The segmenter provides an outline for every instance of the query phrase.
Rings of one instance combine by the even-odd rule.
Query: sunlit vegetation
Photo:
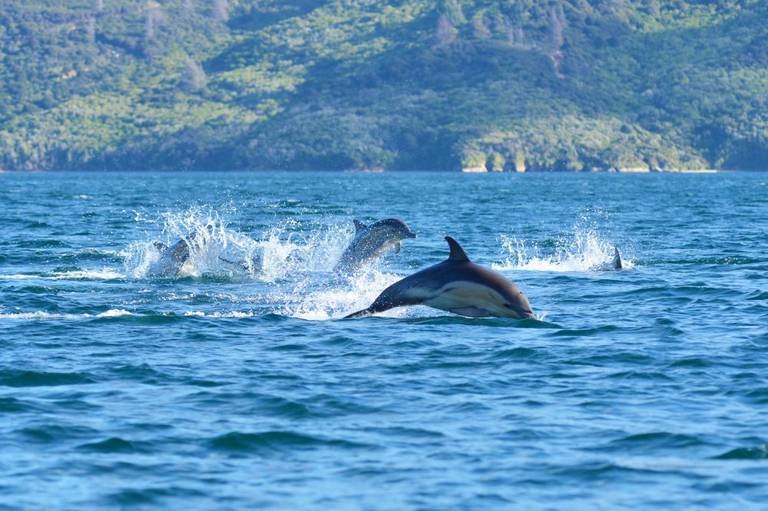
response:
[[[726,168],[768,170],[768,3],[760,0],[70,0],[4,0],[0,15],[0,169],[120,168],[271,169],[470,169],[487,171]]]

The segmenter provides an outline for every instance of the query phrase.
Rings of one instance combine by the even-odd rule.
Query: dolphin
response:
[[[367,226],[358,220],[354,220],[356,232],[354,237],[336,265],[333,271],[338,272],[354,273],[362,267],[380,257],[388,250],[393,249],[399,253],[401,239],[417,237],[405,223],[398,219],[390,218],[381,220]]]
[[[350,318],[366,316],[401,306],[419,304],[469,317],[507,317],[519,319],[535,318],[528,300],[518,287],[501,275],[471,262],[458,242],[450,237],[445,237],[451,251],[448,259],[402,279],[385,289],[368,308],[346,316]]]
[[[176,277],[184,274],[188,274],[190,270],[187,266],[190,256],[190,242],[194,242],[196,235],[195,231],[185,238],[180,239],[170,247],[161,242],[152,243],[160,254],[160,258],[151,265],[148,272],[150,276],[167,277]]]
[[[619,251],[617,247],[614,247],[614,256],[612,262],[612,268],[615,270],[622,270],[623,268],[623,262]]]
[[[191,243],[194,249],[198,250],[202,248],[201,243],[196,238],[198,232],[192,232],[185,238],[180,239],[170,247],[163,243],[158,241],[152,244],[160,254],[160,258],[149,267],[148,275],[155,277],[172,277],[187,276],[191,274],[192,270],[190,261],[191,251]],[[262,265],[262,257],[258,255],[254,255],[250,261],[245,260],[241,261],[232,261],[219,256],[219,260],[228,264],[241,267],[243,271],[247,272],[253,269],[260,269]]]

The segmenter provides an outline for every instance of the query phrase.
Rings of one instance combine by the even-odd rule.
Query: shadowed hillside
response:
[[[416,169],[534,170],[768,168],[768,5],[762,0],[438,0],[262,0],[258,1],[212,0],[4,0],[0,15],[0,169],[120,168],[273,169]]]

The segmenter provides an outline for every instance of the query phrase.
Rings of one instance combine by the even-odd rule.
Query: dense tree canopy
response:
[[[760,0],[16,0],[4,0],[0,13],[0,169],[120,168],[395,169],[580,170],[607,169],[768,168],[768,3]]]

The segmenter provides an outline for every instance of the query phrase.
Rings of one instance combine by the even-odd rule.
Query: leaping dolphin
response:
[[[472,317],[496,316],[520,319],[533,318],[534,314],[528,300],[517,286],[499,274],[471,262],[462,248],[452,237],[445,237],[451,251],[448,259],[409,276],[395,283],[384,290],[368,308],[346,316],[348,318],[360,317],[385,311],[395,307],[420,304],[461,315]]]
[[[343,253],[333,271],[340,272],[354,273],[367,264],[382,256],[387,250],[392,249],[399,253],[400,243],[403,239],[417,237],[402,220],[390,218],[373,223],[367,226],[358,220],[354,220],[356,232],[353,239]]]

